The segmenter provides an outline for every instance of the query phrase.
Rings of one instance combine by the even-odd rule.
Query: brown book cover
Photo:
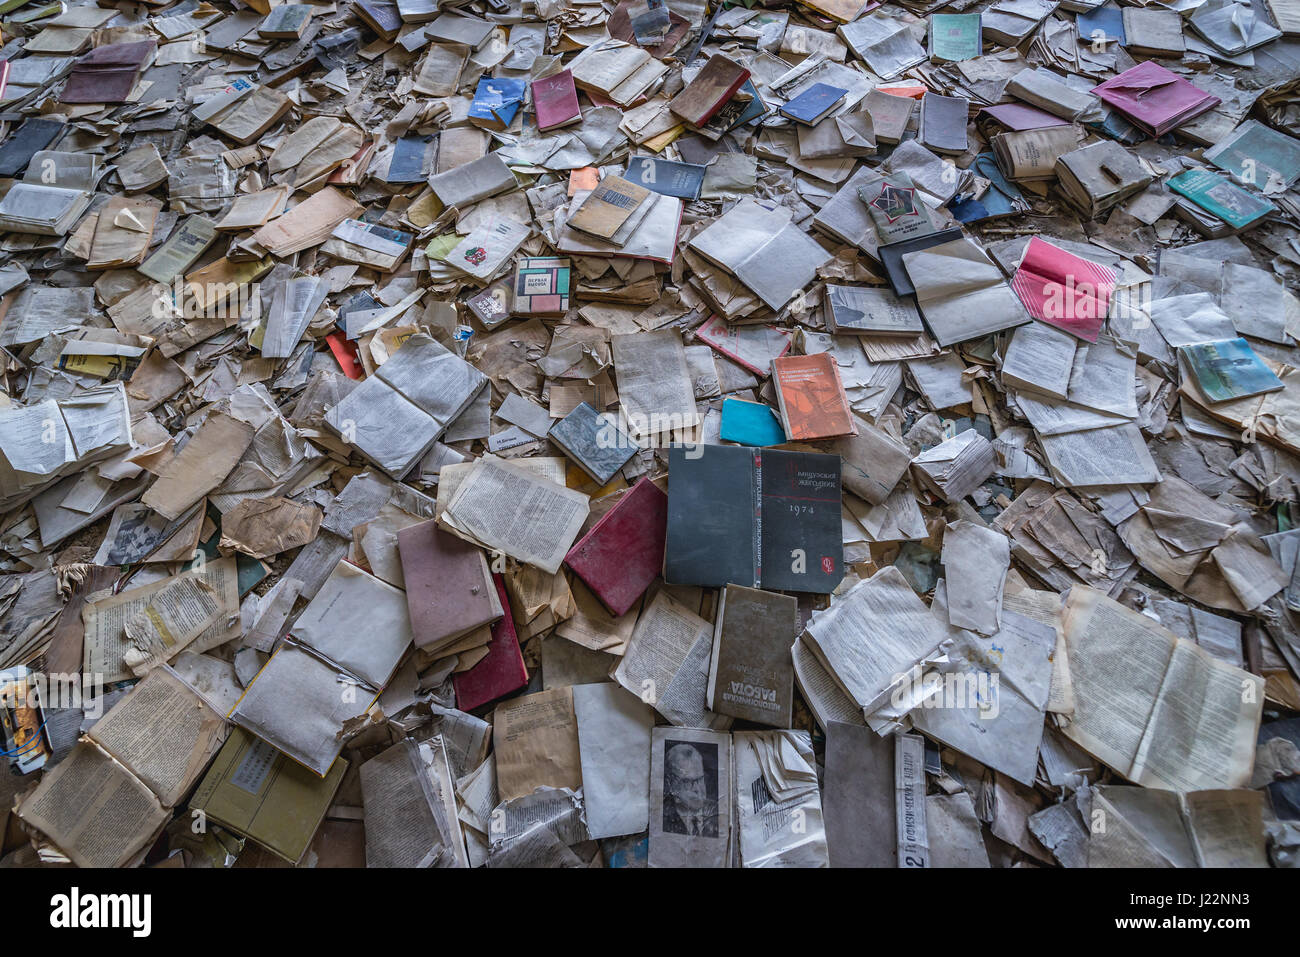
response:
[[[772,373],[783,424],[790,441],[840,437],[857,433],[834,356],[828,352],[813,355],[780,357],[772,361]]]
[[[750,76],[750,72],[725,56],[716,53],[707,62],[696,77],[668,103],[671,111],[694,126],[702,126],[730,100]]]
[[[607,240],[612,240],[645,204],[651,192],[616,175],[607,175],[596,187],[567,221],[568,226]]]
[[[77,61],[59,98],[60,102],[74,104],[97,103],[125,103],[137,83],[141,70],[155,57],[156,41],[146,40],[109,44],[95,48]]]
[[[715,622],[707,701],[708,708],[718,713],[774,727],[787,728],[791,724],[794,671],[791,648],[800,630],[797,601],[794,597],[728,583],[723,590]]]
[[[438,529],[434,519],[401,529],[398,533],[398,545],[414,642],[420,649],[435,650],[444,647],[471,631],[502,618],[503,610],[482,550],[455,536]]]

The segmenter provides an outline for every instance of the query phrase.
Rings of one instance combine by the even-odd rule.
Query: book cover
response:
[[[566,556],[565,563],[585,583],[614,616],[622,616],[634,606],[663,568],[669,498],[649,479],[642,477],[573,547]]]
[[[521,79],[483,76],[479,81],[468,115],[470,122],[478,126],[496,130],[504,130],[509,126],[522,104],[525,92],[525,81]]]
[[[1092,88],[1092,93],[1140,127],[1158,136],[1213,108],[1221,102],[1219,98],[1198,88],[1180,76],[1152,61],[1147,60]]]
[[[729,131],[756,121],[768,113],[769,109],[762,99],[756,86],[751,79],[747,79],[740,88],[700,129],[701,134],[707,138],[716,140]]]
[[[666,0],[633,0],[628,9],[630,23],[637,43],[642,46],[653,46],[661,42],[668,33],[672,25]]]
[[[1109,314],[1109,303],[1117,278],[1114,270],[1074,255],[1035,236],[1031,238],[1020,264],[1011,280],[1011,287],[1030,315],[1089,342],[1096,342],[1102,326]]]
[[[933,60],[952,62],[976,58],[982,53],[981,17],[980,13],[966,14],[936,14],[930,14],[929,47],[928,54]]]
[[[469,712],[527,685],[528,676],[509,607],[509,603],[502,576],[493,576],[498,602],[504,611],[500,621],[493,625],[487,655],[467,671],[452,675],[457,707],[461,711]]]
[[[25,120],[0,143],[0,177],[15,177],[23,172],[35,154],[50,147],[63,133],[69,130],[69,125],[60,120],[33,117]]]
[[[418,648],[435,651],[469,632],[495,621],[503,615],[503,609],[496,600],[486,560],[481,549],[462,539],[438,528],[434,519],[398,530],[397,543],[406,589],[406,597],[414,642]]]
[[[834,334],[869,334],[899,336],[913,336],[923,332],[924,328],[914,302],[901,299],[888,290],[881,287],[848,286],[826,283],[826,294],[828,329]]]
[[[378,34],[382,39],[390,41],[395,40],[402,27],[402,20],[396,3],[385,0],[355,0],[354,9],[358,16]]]
[[[859,197],[866,206],[881,243],[891,243],[935,233],[938,228],[934,215],[918,195],[912,180],[906,173],[898,172],[870,185],[859,187]]]
[[[1281,390],[1285,385],[1262,361],[1244,338],[1235,338],[1226,340],[1200,343],[1182,347],[1180,351],[1190,367],[1201,391],[1210,402],[1222,402]]]
[[[786,433],[791,440],[808,440],[838,437],[855,433],[856,429],[839,373],[837,361],[831,352],[810,355],[781,357],[772,361],[772,376]]]
[[[650,197],[650,191],[619,176],[611,175],[605,177],[567,221],[568,227],[611,241],[637,213]]]
[[[791,331],[768,325],[731,325],[720,316],[715,315],[696,331],[696,337],[720,353],[761,378],[769,374],[772,360],[786,354],[789,350],[791,342]]]
[[[274,7],[257,29],[259,35],[266,38],[283,39],[298,38],[302,36],[313,14],[313,10],[310,4],[289,3]]]
[[[669,450],[669,498],[664,577],[668,583],[718,587],[733,583],[774,590],[822,593],[833,591],[843,577],[842,563],[840,459],[838,455],[733,446],[696,445],[692,447],[676,446]]]
[[[943,95],[927,92],[922,99],[920,117],[920,140],[923,145],[940,154],[955,155],[965,153],[968,143],[967,127],[968,103],[965,97]]]
[[[567,69],[548,77],[532,82],[532,89],[534,106],[539,130],[546,131],[564,126],[581,120],[581,112],[572,73]]]
[[[1235,230],[1241,230],[1277,209],[1275,205],[1256,193],[1249,192],[1233,183],[1227,178],[1207,170],[1185,170],[1167,181],[1168,188],[1186,197],[1213,215],[1221,219]]]
[[[783,444],[786,440],[786,435],[777,415],[767,404],[729,397],[723,401],[720,429],[720,438],[725,441],[753,447],[762,447]]]
[[[714,54],[691,82],[669,102],[669,109],[692,126],[702,126],[730,100],[750,76],[748,70],[721,54]]]
[[[602,486],[608,483],[638,450],[638,446],[612,415],[603,415],[586,402],[582,402],[551,428],[548,437],[594,480]]]
[[[698,200],[707,166],[679,162],[656,157],[636,156],[629,160],[625,178],[654,192],[690,201]]]
[[[524,257],[519,260],[516,267],[513,292],[513,308],[515,313],[522,316],[533,315],[549,316],[564,315],[569,307],[570,275],[570,260],[566,258]]]
[[[348,762],[339,756],[323,778],[276,749],[273,745],[236,725],[189,802],[192,809],[203,811],[207,818],[257,843],[294,865],[301,859],[334,798],[348,767]]]
[[[709,709],[717,713],[769,726],[787,728],[791,723],[794,674],[791,648],[800,631],[797,601],[794,597],[728,583],[723,589],[716,614],[706,702]]]
[[[780,113],[805,125],[813,125],[821,119],[837,105],[849,93],[846,89],[835,87],[829,84],[819,82],[814,84],[778,109]]]

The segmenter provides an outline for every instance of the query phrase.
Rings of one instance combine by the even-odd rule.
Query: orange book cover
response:
[[[782,357],[773,360],[773,373],[784,425],[789,440],[805,440],[827,438],[857,434],[834,356],[829,353]]]

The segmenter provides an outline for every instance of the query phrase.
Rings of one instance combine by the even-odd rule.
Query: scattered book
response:
[[[835,334],[898,336],[911,336],[923,332],[924,328],[914,303],[910,300],[902,299],[883,287],[849,286],[827,283],[825,287],[827,324],[829,331]]]
[[[600,413],[586,402],[582,402],[571,412],[552,427],[548,437],[594,480],[602,486],[608,483],[640,448],[619,424],[616,416]]]
[[[416,647],[432,655],[454,643],[459,639],[502,618],[503,609],[482,549],[437,527],[436,521],[431,520],[401,528],[396,535],[413,640]]]
[[[755,447],[764,447],[782,444],[786,441],[786,434],[776,413],[766,404],[728,396],[723,402],[720,427],[720,438],[725,442],[734,442],[740,445]]]
[[[979,13],[965,14],[935,14],[929,16],[928,51],[930,59],[941,62],[954,62],[977,58],[982,52],[981,18]]]
[[[1195,377],[1198,388],[1207,400],[1216,403],[1279,391],[1286,386],[1264,363],[1244,338],[1239,338],[1201,343],[1180,347],[1180,354]]]
[[[591,590],[611,614],[620,617],[630,611],[663,569],[668,506],[668,498],[650,479],[643,477],[619,498],[618,502],[577,542],[565,557],[565,563]]]
[[[550,76],[532,82],[533,101],[539,130],[545,132],[581,122],[582,116],[572,72],[566,69]]]
[[[1223,221],[1235,232],[1255,224],[1268,215],[1277,211],[1277,207],[1261,195],[1238,186],[1226,177],[1208,170],[1197,169],[1185,171],[1167,180],[1168,187],[1175,192],[1186,197],[1203,210]]]
[[[452,675],[457,707],[460,711],[469,712],[526,686],[528,682],[528,672],[524,662],[502,578],[494,575],[495,592],[503,611],[501,619],[491,629],[491,635],[486,656],[467,670]]]
[[[510,78],[498,78],[485,76],[480,79],[468,113],[469,122],[483,128],[502,131],[509,126],[523,103],[526,83],[524,79]]]
[[[794,675],[791,647],[801,631],[796,598],[732,583],[722,589],[715,618],[706,702],[708,709],[717,713],[768,726],[784,728],[791,724]]]
[[[839,437],[857,432],[834,354],[826,352],[811,355],[778,357],[772,361],[772,376],[785,434],[792,440],[809,440]]]
[[[707,168],[701,165],[679,162],[658,157],[635,156],[629,160],[625,178],[654,192],[693,202],[699,198]]]
[[[778,109],[781,114],[800,123],[811,126],[815,125],[835,110],[848,94],[848,90],[820,82],[814,84]]]
[[[569,259],[524,257],[517,262],[514,278],[513,299],[513,310],[518,316],[562,316],[568,311],[571,267]]]
[[[621,246],[650,208],[646,201],[651,195],[650,191],[619,176],[609,175],[593,190],[566,222],[569,227],[612,242]]]
[[[705,445],[688,448],[674,445],[669,451],[669,504],[664,576],[668,583],[719,587],[734,583],[772,590],[829,593],[841,582],[843,555],[841,518],[840,458],[836,455],[730,446]]]
[[[697,127],[702,126],[732,98],[750,76],[751,72],[722,54],[713,54],[694,78],[669,103],[669,109],[689,124]]]
[[[297,39],[303,36],[313,15],[313,8],[310,4],[300,3],[286,3],[272,8],[257,30],[259,36],[270,39]]]

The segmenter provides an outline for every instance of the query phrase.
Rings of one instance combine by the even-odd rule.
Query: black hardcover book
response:
[[[963,234],[960,227],[952,227],[925,235],[881,245],[877,248],[877,254],[896,295],[902,296],[915,295],[915,289],[908,275],[902,260],[903,254],[925,249],[961,238]]]
[[[669,452],[669,505],[664,577],[668,583],[718,587],[731,583],[769,590],[830,593],[842,580],[841,483],[840,459],[837,455],[725,446],[672,447]]]
[[[0,144],[0,177],[15,177],[23,172],[36,152],[50,148],[51,144],[69,127],[63,122],[39,118],[32,118],[25,121]],[[49,185],[61,185],[56,182]]]
[[[591,477],[602,485],[606,485],[637,451],[638,447],[632,439],[618,424],[614,416],[603,416],[584,401],[551,428],[548,437]]]

